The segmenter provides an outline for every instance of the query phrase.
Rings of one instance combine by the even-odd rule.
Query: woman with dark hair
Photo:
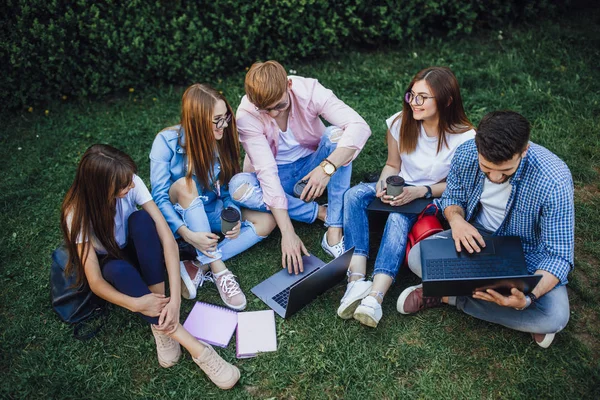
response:
[[[232,309],[241,310],[246,307],[246,299],[234,275],[226,268],[224,261],[242,252],[266,237],[275,228],[275,221],[270,214],[239,208],[232,200],[228,190],[228,183],[235,174],[240,172],[239,142],[236,126],[231,107],[223,95],[206,84],[193,84],[183,94],[180,124],[163,130],[155,138],[150,155],[152,195],[175,236],[195,248],[198,263],[184,262],[180,264],[183,298],[196,298],[196,289],[205,279],[204,268],[211,270],[223,302]],[[225,237],[220,243],[218,233],[222,232],[221,213],[225,209],[242,216],[240,220],[231,230],[223,233]]]
[[[173,366],[181,356],[181,345],[187,349],[196,363],[218,387],[225,389],[233,387],[240,377],[239,370],[221,358],[211,346],[194,338],[179,322],[180,304],[180,288],[178,248],[166,222],[142,180],[136,174],[136,165],[128,155],[110,146],[97,144],[90,147],[84,154],[79,164],[75,179],[64,200],[61,213],[61,227],[69,256],[66,270],[67,274],[75,273],[78,285],[87,285],[91,291],[103,299],[137,313],[150,324],[156,342],[159,364],[165,368]],[[165,264],[169,278],[170,297],[165,297]]]
[[[393,206],[400,206],[419,198],[440,197],[446,186],[445,180],[450,168],[450,162],[457,147],[475,136],[474,128],[464,113],[458,82],[451,70],[445,67],[431,67],[418,72],[409,84],[404,97],[403,110],[387,119],[387,146],[388,156],[378,183],[362,183],[349,190],[344,197],[344,232],[347,248],[355,247],[348,273],[348,286],[337,312],[341,318],[348,319],[353,317],[367,326],[376,327],[382,316],[381,304],[385,294],[393,283],[405,254],[408,233],[418,217],[414,214],[394,213],[389,214],[375,263],[372,282],[365,279],[369,242],[367,207],[375,197]],[[387,195],[385,182],[389,176],[402,176],[406,185],[398,196]]]

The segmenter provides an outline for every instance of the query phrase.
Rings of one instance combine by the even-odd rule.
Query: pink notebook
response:
[[[212,345],[223,347],[227,346],[232,337],[237,325],[237,313],[232,310],[211,304],[201,302],[197,302],[182,326],[195,337]]]
[[[237,358],[247,358],[256,356],[261,352],[271,352],[277,350],[277,344],[275,320],[273,309],[264,311],[246,312],[237,313],[238,320],[236,342],[236,354]]]

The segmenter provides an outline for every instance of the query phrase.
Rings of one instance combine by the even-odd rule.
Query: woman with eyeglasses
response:
[[[418,72],[412,79],[403,98],[403,109],[386,120],[387,128],[387,160],[377,183],[362,183],[348,190],[344,197],[344,234],[347,248],[355,246],[348,273],[348,285],[337,312],[342,319],[354,318],[363,324],[375,328],[382,317],[381,304],[386,293],[394,281],[405,255],[408,234],[417,218],[417,214],[389,213],[375,264],[372,281],[365,279],[367,259],[369,252],[369,233],[366,207],[377,197],[383,202],[395,206],[407,204],[416,199],[440,197],[446,187],[445,180],[449,172],[452,158],[458,146],[475,136],[475,131],[464,111],[458,82],[451,70],[445,67],[431,67]],[[406,186],[398,196],[387,195],[386,179],[391,176],[403,177]]]
[[[155,138],[150,155],[152,195],[182,248],[189,244],[195,249],[196,261],[180,263],[182,283],[182,297],[190,299],[195,298],[197,287],[207,279],[215,281],[224,304],[233,309],[242,311],[246,306],[246,298],[233,274],[225,266],[224,261],[242,252],[265,238],[276,227],[273,217],[266,213],[239,208],[232,200],[228,188],[229,180],[240,171],[240,158],[238,134],[231,107],[223,95],[206,84],[194,84],[187,89],[182,97],[181,124],[164,129]],[[224,239],[219,241],[222,230],[222,212],[223,218],[235,222],[237,216],[242,216],[230,231],[224,232]],[[212,278],[208,273],[208,268],[212,273]]]

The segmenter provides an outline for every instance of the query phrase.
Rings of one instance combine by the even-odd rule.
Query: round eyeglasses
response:
[[[215,124],[216,129],[221,129],[227,123],[231,122],[232,117],[230,113],[227,113],[226,115],[214,121],[211,122],[214,124]]]
[[[420,106],[424,104],[424,103],[427,99],[434,98],[434,96],[430,96],[420,95],[422,94],[415,95],[411,92],[406,92],[404,99],[409,105],[414,99],[416,105]]]

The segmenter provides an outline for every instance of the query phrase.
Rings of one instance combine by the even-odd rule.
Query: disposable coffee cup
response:
[[[294,187],[293,190],[294,197],[299,198],[300,198],[301,195],[303,191],[307,184],[307,181],[303,180],[301,180],[297,182]]]
[[[222,233],[225,234],[233,229],[237,224],[240,220],[240,213],[234,208],[229,207],[222,210],[221,215]]]
[[[405,183],[404,179],[399,176],[395,175],[393,176],[389,176],[386,180],[387,189],[386,192],[387,195],[395,197],[399,195],[403,192],[403,188]]]

